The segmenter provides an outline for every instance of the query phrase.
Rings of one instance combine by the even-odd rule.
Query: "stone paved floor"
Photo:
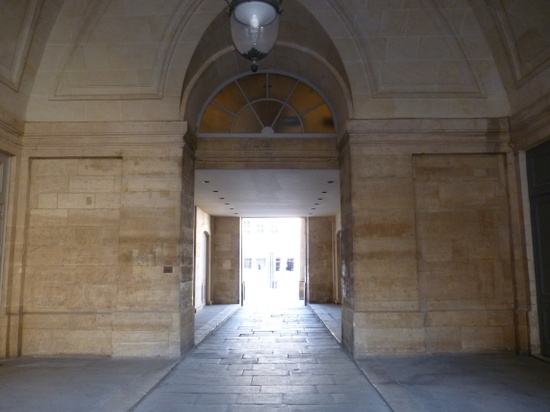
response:
[[[341,343],[341,313],[342,309],[341,305],[337,304],[309,304],[310,307],[314,312],[326,326],[337,341]]]
[[[357,361],[360,370],[340,349],[335,340],[308,307],[281,309],[272,305],[268,311],[250,307],[218,306],[197,314],[197,334],[207,337],[198,347],[182,359],[42,358],[0,359],[0,412],[59,412],[196,411],[331,411],[389,411],[388,405],[396,412],[550,412],[550,364],[535,358],[509,355],[470,355],[378,356]],[[315,312],[337,329],[339,310],[338,306],[312,305]],[[237,313],[224,324],[225,316],[229,316],[237,308]],[[217,331],[210,335],[210,327]]]
[[[195,345],[198,345],[218,327],[224,323],[233,313],[241,307],[239,304],[230,304],[228,305],[212,305],[206,306],[196,313],[195,318]]]
[[[550,412],[550,364],[532,357],[520,357],[512,355],[468,355],[393,356],[395,357],[382,356],[359,360],[358,364],[395,411],[401,412]]]
[[[37,358],[5,359],[0,360],[0,412],[126,412],[159,381],[165,376],[174,365],[175,359],[117,359],[92,357],[88,358],[72,358]]]
[[[189,355],[136,406],[135,412],[154,411],[218,411],[222,412],[275,411],[331,411],[363,412],[368,411],[384,412],[390,410],[380,396],[356,366],[342,350],[334,338],[310,308],[302,306],[263,309],[245,306],[239,310]]]

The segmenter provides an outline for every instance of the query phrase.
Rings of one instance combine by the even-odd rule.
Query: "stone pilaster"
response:
[[[186,145],[183,150],[182,163],[181,237],[181,269],[179,291],[180,323],[180,345],[182,354],[186,352],[192,348],[194,344],[194,328],[195,310],[193,302],[194,261],[195,223],[194,188],[194,154],[189,145]]]

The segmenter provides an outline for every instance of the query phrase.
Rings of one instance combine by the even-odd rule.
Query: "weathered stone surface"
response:
[[[128,158],[77,158],[68,160],[42,159],[32,161],[30,198],[38,200],[31,203],[25,264],[26,276],[24,300],[23,353],[29,355],[91,354],[102,355],[176,356],[179,352],[178,315],[180,303],[179,283],[180,235],[178,208],[180,204],[181,187],[179,174],[174,174],[172,169],[181,163],[173,158],[164,177],[165,184],[158,189],[153,186],[161,177],[161,166],[165,159],[148,159],[141,154],[139,160]],[[126,172],[141,162],[155,169],[157,176],[154,180],[143,174],[132,174],[132,185],[121,186]],[[166,263],[179,268],[170,274],[163,274]],[[145,310],[152,321],[146,322]],[[166,222],[159,226],[159,217]],[[112,320],[98,322],[99,318]],[[120,314],[125,313],[125,322]],[[169,321],[160,322],[163,317]]]
[[[308,294],[309,302],[314,303],[331,303],[335,301],[334,290],[334,238],[335,234],[333,217],[311,217],[307,219],[308,224],[309,244],[308,250],[309,256],[309,263]]]
[[[511,276],[507,268],[511,263],[507,205],[505,197],[506,179],[502,172],[502,155],[462,155],[430,156],[424,155],[415,158],[415,188],[421,196],[417,196],[417,222],[419,253],[419,274],[420,302],[426,312],[426,325],[429,329],[427,345],[430,351],[498,352],[511,350],[514,345],[512,334],[514,321]],[[444,335],[449,329],[453,338]]]
[[[239,303],[240,299],[239,294],[240,289],[239,280],[240,264],[239,259],[240,235],[240,219],[229,217],[213,217],[212,222],[212,251],[213,255],[212,266],[212,299],[214,303],[224,304]]]

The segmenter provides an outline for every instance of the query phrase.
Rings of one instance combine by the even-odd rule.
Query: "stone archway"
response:
[[[191,58],[182,89],[181,113],[188,125],[187,146],[192,152],[187,160],[195,170],[284,169],[304,170],[327,169],[339,170],[338,140],[342,140],[346,124],[352,110],[351,89],[344,64],[332,40],[314,16],[300,2],[293,2],[285,6],[286,21],[281,22],[281,36],[278,43],[270,55],[261,61],[257,76],[266,76],[268,72],[281,76],[290,76],[318,91],[331,109],[333,123],[341,126],[324,136],[320,133],[307,136],[299,133],[284,137],[276,133],[266,136],[259,134],[252,136],[225,136],[221,133],[206,136],[201,132],[200,123],[203,117],[204,109],[218,91],[232,81],[250,74],[249,63],[235,52],[228,38],[230,20],[221,12],[206,29]],[[225,268],[217,259],[217,230],[222,230],[224,238],[238,243],[238,233],[227,232],[226,228],[239,228],[238,217],[212,217],[212,297],[215,303],[219,297],[221,303],[237,303],[234,292],[216,295],[216,273],[222,271],[226,279],[238,279],[238,248],[227,245],[226,249],[231,251],[225,260]],[[307,21],[307,36],[297,36],[296,26],[303,27]],[[192,185],[183,188],[187,196],[191,196]],[[190,246],[185,244],[184,249]]]

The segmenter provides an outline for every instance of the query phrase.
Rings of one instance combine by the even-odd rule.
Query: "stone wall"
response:
[[[13,357],[20,354],[19,338],[21,298],[22,250],[21,241],[25,228],[27,192],[28,184],[19,185],[20,181],[27,182],[28,168],[28,161],[23,161],[21,157],[21,142],[23,131],[23,124],[12,121],[3,124],[2,112],[0,112],[0,150],[10,156],[9,163],[9,191],[7,208],[5,218],[5,231],[3,255],[3,263],[0,288],[0,358]]]
[[[212,269],[211,273],[212,285],[212,302],[215,304],[234,304],[240,302],[240,218],[226,217],[212,217]]]
[[[194,294],[194,305],[196,310],[200,310],[205,305],[209,303],[210,297],[209,279],[210,267],[210,251],[211,225],[210,223],[211,219],[210,215],[205,212],[197,206],[196,211],[195,259]]]
[[[511,205],[518,202],[516,190],[509,190],[515,179],[514,170],[509,170],[506,125],[500,121],[487,124],[465,121],[428,122],[383,121],[351,124],[349,148],[343,150],[342,176],[351,180],[343,185],[342,232],[343,277],[344,281],[343,332],[344,346],[356,357],[378,354],[462,352],[504,352],[522,349],[515,342],[525,342],[525,327],[516,324],[515,311],[524,299],[513,285],[525,277],[523,272],[512,264],[517,220],[510,216]],[[354,245],[350,259],[349,245]]]
[[[179,313],[180,353],[183,354],[189,350],[194,346],[195,312],[193,301],[194,259],[195,225],[194,188],[195,181],[194,166],[194,152],[188,144],[183,149],[182,158],[181,187],[181,238],[179,243],[175,244],[179,249],[181,254],[180,258],[181,272],[179,278]]]
[[[110,355],[114,348],[113,313],[117,311],[117,307],[131,308],[134,303],[134,296],[140,293],[139,286],[131,283],[131,275],[123,270],[119,257],[122,251],[121,235],[138,242],[133,226],[121,230],[121,191],[123,162],[121,158],[103,159],[78,158],[74,159],[31,159],[28,227],[26,249],[22,355],[45,355],[65,353],[82,353]]]
[[[334,266],[333,262],[334,254],[333,238],[334,238],[334,217],[311,217],[307,219],[308,227],[308,240],[309,244],[308,249],[309,256],[308,273],[308,302],[313,303],[334,303],[334,279],[333,274]]]
[[[353,252],[354,248],[353,233],[354,229],[352,205],[352,194],[354,183],[352,179],[352,157],[347,135],[341,149],[340,164],[341,215],[340,260],[338,264],[341,277],[342,311],[341,317],[342,331],[342,344],[347,351],[351,354],[355,353],[354,344],[355,346],[354,327],[355,303],[354,291],[355,287],[354,280],[354,259]]]
[[[496,350],[513,350],[515,345],[514,330],[514,304],[510,236],[507,200],[507,186],[504,155],[421,155],[413,157],[414,164],[420,310],[425,313],[425,343],[427,352],[484,352]]]
[[[16,192],[13,209],[27,213],[9,214],[8,243],[13,245],[6,263],[5,328],[0,336],[5,337],[6,356],[90,355],[137,356],[180,356],[180,295],[182,159],[182,124],[99,124],[75,125],[27,124],[22,154],[14,159]],[[92,142],[86,138],[95,134]]]
[[[411,156],[399,154],[372,154],[367,147],[357,147],[352,150],[353,210],[354,239],[353,262],[355,306],[355,342],[354,349],[356,354],[379,353],[423,352],[424,346],[423,315],[419,312],[414,209],[414,192]]]

